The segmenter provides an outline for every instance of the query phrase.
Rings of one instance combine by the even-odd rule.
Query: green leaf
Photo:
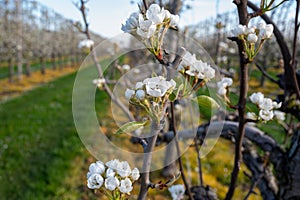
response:
[[[146,125],[145,124],[149,121],[147,120],[146,120],[142,122],[137,122],[135,121],[127,123],[121,126],[115,133],[117,135],[124,133],[133,132],[131,131],[137,130],[137,129],[142,127]]]
[[[180,91],[183,89],[184,85],[182,83],[177,89],[177,90],[172,92],[169,96],[169,100],[171,101],[175,101],[176,100],[178,96]]]
[[[208,96],[204,95],[200,95],[200,96],[194,98],[193,100],[197,101],[199,106],[200,114],[202,116],[205,118],[211,118],[212,115],[214,115],[220,106],[219,105],[214,99]]]

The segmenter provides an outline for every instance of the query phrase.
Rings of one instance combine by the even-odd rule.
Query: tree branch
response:
[[[174,137],[175,141],[175,145],[176,147],[178,160],[179,166],[181,172],[181,176],[183,181],[188,195],[190,200],[193,200],[193,197],[190,190],[190,187],[185,176],[184,170],[181,158],[181,154],[179,145],[177,136],[177,132],[176,121],[174,109],[174,102],[171,102],[171,120]]]
[[[294,33],[293,45],[292,56],[291,65],[294,71],[294,76],[296,77],[293,77],[295,89],[296,91],[297,97],[300,101],[300,92],[298,83],[295,70],[297,67],[296,55],[297,43],[298,27],[299,29],[298,21],[299,15],[300,1],[298,0],[297,1],[296,12],[295,16]]]
[[[245,54],[245,48],[242,40],[238,39],[237,43],[239,51],[240,65],[240,89],[238,105],[237,104],[238,110],[238,133],[235,138],[236,138],[235,150],[234,165],[233,169],[231,173],[231,179],[228,191],[226,195],[225,200],[231,200],[234,194],[238,178],[238,176],[242,159],[242,143],[245,133],[245,128],[246,120],[245,115],[246,101],[248,89],[248,67],[249,61]],[[237,7],[239,18],[239,23],[247,26],[250,19],[248,15],[247,6],[247,0],[243,0],[237,1],[235,1]]]
[[[247,167],[251,172],[253,177],[252,178],[253,183],[248,193],[244,199],[245,200],[252,194],[255,187],[258,187],[262,196],[264,200],[272,200],[277,199],[276,195],[278,190],[275,180],[275,178],[272,174],[270,167],[266,166],[266,163],[258,156],[257,152],[253,149],[249,143],[245,142],[244,144],[244,148],[243,155],[244,162]]]
[[[271,75],[270,75],[257,63],[255,63],[256,67],[262,72],[262,74],[272,82],[277,84],[278,86],[279,84],[279,80],[274,79]]]

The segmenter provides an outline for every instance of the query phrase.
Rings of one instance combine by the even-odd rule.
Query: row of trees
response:
[[[65,18],[53,10],[35,1],[27,0],[0,0],[0,62],[2,66],[8,70],[2,70],[1,78],[9,76],[9,80],[13,82],[15,74],[18,80],[22,79],[23,72],[29,77],[31,73],[33,64],[37,65],[44,75],[46,67],[46,62],[50,62],[53,69],[64,66],[66,61],[70,61],[73,65],[78,64],[82,57],[82,50],[78,49],[78,44],[83,38],[81,34],[74,25],[73,21]],[[94,34],[94,40],[98,41],[102,40],[102,38]],[[14,70],[17,65],[17,71]]]

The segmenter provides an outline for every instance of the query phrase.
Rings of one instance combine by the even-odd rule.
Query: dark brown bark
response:
[[[251,143],[257,146],[263,151],[269,154],[269,162],[272,163],[276,172],[280,173],[284,170],[283,166],[286,159],[286,154],[277,143],[273,138],[267,135],[256,127],[249,126],[245,126],[245,137],[243,141],[244,146],[243,157],[244,162],[251,172],[252,172],[253,180],[254,181],[258,180],[261,175],[263,175],[257,183],[257,186],[260,190],[260,192],[264,199],[270,200],[271,199],[276,199],[277,191],[278,191],[274,176],[269,169],[269,166],[266,166],[264,161],[260,158],[254,150],[254,147],[249,148],[249,144],[245,146],[245,144],[250,143],[246,141],[251,141]],[[201,141],[211,138],[219,137],[219,131],[220,127],[223,127],[222,131],[220,136],[230,141],[234,141],[235,138],[238,133],[238,122],[226,121],[215,121],[208,124],[204,124],[198,127],[197,134],[197,138]],[[192,130],[186,130],[178,133],[178,137],[181,139],[186,139],[193,138],[194,134]],[[173,139],[172,132],[168,132],[163,135],[163,140],[168,142]],[[207,128],[209,125],[209,133],[210,134],[206,135]],[[283,174],[279,177],[286,175]]]
[[[14,64],[12,59],[10,57],[8,60],[9,74],[9,82],[13,83],[11,82],[13,82],[14,70]]]
[[[278,190],[278,188],[276,184],[275,178],[272,173],[271,167],[267,165],[263,159],[259,156],[253,147],[251,147],[251,144],[245,143],[247,144],[244,143],[243,159],[245,164],[252,174],[251,178],[253,183],[247,195],[244,200],[248,199],[251,194],[254,193],[253,188],[258,187],[262,196],[264,200],[275,200],[277,199],[276,195]]]
[[[159,122],[152,121],[151,126],[151,134],[152,136],[148,138],[148,142],[144,149],[144,155],[143,168],[141,178],[141,187],[140,192],[138,196],[138,200],[145,200],[147,196],[148,192],[148,188],[150,187],[150,174],[152,157],[152,153],[153,149],[154,149],[158,134],[160,130],[160,126]]]
[[[44,57],[40,57],[40,63],[41,69],[40,67],[41,71],[42,72],[40,73],[44,75],[46,72],[45,60]]]
[[[286,158],[283,163],[281,172],[278,177],[280,189],[279,194],[280,199],[285,200],[300,199],[300,195],[299,191],[300,187],[300,138],[300,130],[298,129],[294,135],[292,139],[291,146],[289,150],[286,155]]]
[[[29,77],[31,76],[31,63],[29,59],[26,61],[26,67],[25,68],[26,72],[26,76]]]
[[[238,39],[237,43],[239,52],[240,64],[240,89],[238,105],[237,104],[239,118],[238,119],[239,125],[238,129],[238,133],[236,136],[235,150],[234,165],[231,175],[231,179],[228,191],[225,199],[228,200],[232,199],[235,191],[236,183],[237,185],[238,175],[240,170],[240,166],[242,161],[242,142],[244,137],[245,131],[245,124],[246,122],[245,117],[245,113],[246,101],[248,89],[248,66],[249,62],[244,53],[245,51],[242,41]],[[247,7],[247,0],[234,1],[237,7],[239,18],[239,23],[243,25],[248,25],[249,19],[250,19],[248,14]]]

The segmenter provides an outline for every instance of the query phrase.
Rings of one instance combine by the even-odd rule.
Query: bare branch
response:
[[[255,63],[256,67],[261,71],[264,76],[274,83],[278,84],[279,86],[279,80],[274,79],[271,75],[270,75],[257,63]]]

